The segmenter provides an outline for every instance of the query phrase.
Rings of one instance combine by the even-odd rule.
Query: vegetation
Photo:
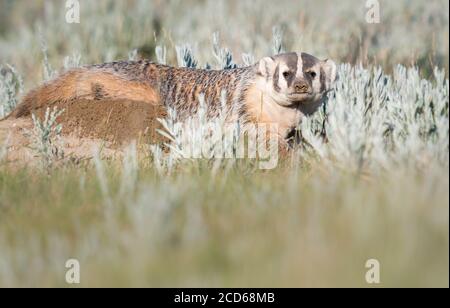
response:
[[[121,152],[120,158],[106,160],[101,148],[93,149],[90,159],[82,162],[64,157],[56,119],[63,111],[49,110],[44,121],[34,118],[34,128],[28,133],[35,156],[44,168],[12,165],[7,158],[10,136],[0,129],[0,286],[65,286],[66,260],[76,258],[81,264],[81,286],[227,287],[350,286],[367,287],[365,261],[376,258],[381,264],[381,287],[448,287],[449,256],[449,158],[448,1],[387,1],[381,3],[382,19],[380,24],[365,23],[365,1],[292,1],[107,1],[81,2],[81,24],[66,24],[65,9],[60,1],[1,1],[0,7],[0,117],[13,110],[22,92],[53,76],[55,67],[65,68],[123,58],[149,57],[158,62],[193,67],[226,68],[254,63],[261,56],[287,50],[304,51],[339,62],[339,78],[327,102],[320,111],[303,121],[298,128],[302,141],[293,152],[280,158],[276,170],[260,170],[253,159],[186,159],[180,146],[186,138],[199,147],[205,140],[203,127],[208,124],[200,112],[192,122],[193,127],[178,134],[172,131],[171,113],[161,121],[173,142],[167,150],[158,145],[131,144]]]

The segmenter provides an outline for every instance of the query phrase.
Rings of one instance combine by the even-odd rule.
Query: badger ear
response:
[[[327,59],[323,61],[322,62],[322,67],[323,71],[325,74],[325,86],[326,90],[330,90],[330,89],[332,85],[335,81],[337,76],[337,69],[336,64],[331,60]]]
[[[258,74],[266,78],[272,75],[275,69],[275,61],[270,57],[266,57],[262,59],[261,59],[258,64]]]

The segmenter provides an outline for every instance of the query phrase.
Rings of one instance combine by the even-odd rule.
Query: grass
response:
[[[281,168],[274,172],[259,172],[243,176],[241,169],[215,176],[196,170],[186,170],[170,177],[161,178],[150,169],[142,168],[137,175],[137,185],[121,191],[121,171],[111,166],[106,168],[111,203],[106,202],[95,171],[58,170],[49,177],[24,170],[14,174],[4,171],[0,172],[0,252],[0,286],[65,286],[65,261],[71,257],[80,260],[82,271],[81,286],[178,286],[217,287],[330,286],[367,286],[364,279],[366,260],[373,258],[380,260],[382,286],[448,286],[448,171],[431,171],[424,174],[399,173],[375,177],[366,181],[344,173],[327,174],[315,169],[298,173]]]
[[[66,261],[75,257],[81,264],[81,286],[259,287],[351,286],[365,287],[366,261],[374,258],[381,262],[381,287],[449,287],[449,155],[448,1],[382,1],[382,21],[378,26],[364,23],[364,1],[342,1],[339,6],[330,6],[328,1],[234,1],[108,1],[104,0],[81,6],[81,25],[65,24],[63,6],[57,1],[0,1],[0,117],[10,111],[20,98],[19,94],[53,75],[56,68],[71,68],[81,64],[146,56],[171,65],[220,68],[250,64],[262,56],[285,50],[307,51],[324,58],[329,57],[339,63],[339,78],[325,106],[298,126],[303,141],[289,156],[281,158],[275,170],[259,170],[253,160],[185,160],[174,151],[166,152],[155,146],[147,151],[132,145],[124,151],[123,160],[105,160],[98,149],[89,162],[79,164],[63,160],[51,165],[58,128],[51,121],[35,125],[33,140],[39,143],[35,155],[45,163],[45,168],[11,167],[6,158],[8,134],[0,136],[0,287],[65,287]],[[174,135],[176,145],[187,139],[198,145],[202,138],[202,129],[191,129],[190,135]],[[200,116],[192,122],[201,127],[208,124]],[[169,128],[173,126],[170,118],[162,120]]]
[[[448,69],[449,35],[448,0],[423,1],[419,0],[381,1],[381,24],[368,24],[365,20],[366,12],[365,1],[347,0],[331,5],[329,0],[306,0],[298,1],[282,0],[276,3],[269,0],[245,1],[232,0],[182,1],[167,1],[127,0],[123,1],[101,0],[86,4],[81,3],[80,24],[66,24],[65,19],[66,11],[63,2],[38,0],[31,3],[25,1],[1,0],[2,16],[0,24],[0,62],[14,64],[19,73],[27,76],[25,83],[27,90],[42,81],[42,68],[37,60],[42,58],[41,45],[42,37],[47,42],[48,54],[52,67],[59,68],[64,62],[65,57],[79,53],[83,64],[96,63],[128,58],[130,52],[137,49],[140,55],[155,59],[155,47],[159,45],[168,47],[167,60],[169,64],[177,64],[176,45],[190,44],[200,63],[216,64],[215,56],[211,52],[214,47],[212,43],[213,33],[220,32],[220,45],[228,48],[234,55],[251,54],[256,60],[280,50],[279,45],[267,43],[279,39],[279,34],[283,33],[281,50],[305,51],[323,58],[329,57],[337,62],[355,64],[359,63],[381,65],[388,73],[398,64],[408,65],[417,64],[426,76],[432,75],[434,66]],[[242,63],[242,59],[236,55],[235,62]]]

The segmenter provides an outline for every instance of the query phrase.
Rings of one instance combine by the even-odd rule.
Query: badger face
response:
[[[336,78],[336,66],[334,62],[330,60],[326,60],[322,61],[311,55],[304,53],[288,53],[271,57],[267,57],[260,60],[257,66],[257,74],[263,87],[265,92],[278,104],[285,107],[294,107],[305,104],[316,103],[321,100],[323,96],[331,87]]]

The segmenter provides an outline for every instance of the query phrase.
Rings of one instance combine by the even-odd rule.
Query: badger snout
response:
[[[301,80],[299,80],[295,82],[293,86],[294,86],[294,90],[296,94],[303,94],[311,92],[311,88],[307,82],[308,81]]]

